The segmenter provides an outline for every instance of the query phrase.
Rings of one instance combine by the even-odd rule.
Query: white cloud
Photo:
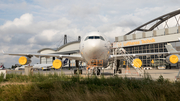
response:
[[[115,37],[124,35],[125,34],[129,32],[130,30],[131,32],[131,29],[127,27],[122,27],[116,26],[110,25],[112,26],[104,26],[100,28],[100,31],[106,36],[107,36],[108,39],[109,37],[109,41],[114,42],[115,38]]]
[[[39,43],[37,42],[42,41],[46,43],[47,42],[51,42],[53,39],[53,37],[57,37],[56,36],[59,31],[55,30],[43,30],[42,33],[38,34],[34,36],[29,39],[28,40],[28,41],[30,44]]]
[[[7,29],[14,27],[21,28],[29,25],[32,24],[33,19],[33,15],[28,13],[25,14],[24,14],[19,18],[15,18],[14,21],[7,21],[4,25],[0,26],[1,31],[2,30]]]
[[[108,18],[105,16],[99,15],[99,18],[104,22],[108,22]]]
[[[92,14],[93,16],[93,14],[97,14],[99,10],[99,8],[98,7],[94,7],[82,6],[74,5],[76,6],[71,7],[70,12],[69,10],[70,15],[75,16],[84,17],[88,17]]]

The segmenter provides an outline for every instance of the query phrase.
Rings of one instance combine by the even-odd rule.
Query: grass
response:
[[[51,101],[49,100],[58,101],[62,100],[69,101],[80,101],[84,100],[89,101],[108,101],[112,100],[129,101],[129,100],[136,101],[140,101],[144,100],[149,101],[153,100],[156,101],[164,101],[168,100],[173,101],[179,101],[180,99],[180,94],[179,96],[180,88],[180,82],[170,82],[161,76],[156,80],[152,80],[150,76],[146,76],[145,78],[141,79],[133,79],[117,77],[111,77],[107,78],[101,77],[84,78],[80,76],[72,76],[70,77],[63,75],[58,76],[57,74],[51,75],[53,74],[50,74],[46,76],[40,74],[36,74],[28,76],[23,75],[19,74],[7,74],[7,79],[2,79],[3,76],[0,76],[0,80],[1,84],[0,89],[0,101],[36,101]]]

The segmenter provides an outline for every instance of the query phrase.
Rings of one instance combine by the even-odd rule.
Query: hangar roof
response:
[[[164,22],[173,17],[175,17],[176,21],[177,21],[177,25],[179,26],[179,22],[180,18],[176,18],[176,15],[180,14],[180,9],[177,10],[172,12],[171,12],[167,14],[163,15],[148,22],[138,27],[124,35],[128,35],[131,34],[136,31],[144,31],[145,32],[154,30],[154,29]],[[149,27],[151,28],[146,28],[147,25],[151,26]],[[167,22],[166,23],[167,25]]]
[[[47,53],[60,54],[69,54],[78,53],[79,51],[79,47],[80,41],[72,41],[74,42],[70,42],[61,46],[61,47],[55,49],[51,48],[44,48],[39,50],[38,53],[42,53],[47,54]]]

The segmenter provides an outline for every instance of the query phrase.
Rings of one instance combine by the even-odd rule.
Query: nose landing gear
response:
[[[92,73],[90,74],[97,75],[101,75],[101,70],[103,66],[103,60],[92,59],[89,63],[88,61],[88,67],[86,68],[89,68],[89,66],[91,71],[92,69]],[[87,70],[88,70],[89,69],[87,69]]]
[[[97,67],[93,69],[93,75],[101,75],[101,69]]]

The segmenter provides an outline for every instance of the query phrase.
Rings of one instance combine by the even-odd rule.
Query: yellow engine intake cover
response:
[[[62,63],[61,60],[57,59],[53,61],[53,67],[56,69],[58,69],[62,67]]]
[[[140,68],[142,65],[142,61],[138,58],[137,58],[133,60],[133,65],[138,68]]]
[[[169,59],[170,62],[174,64],[176,64],[178,61],[178,57],[175,55],[171,55]]]
[[[24,65],[27,63],[27,58],[24,56],[23,56],[19,58],[19,64]]]

